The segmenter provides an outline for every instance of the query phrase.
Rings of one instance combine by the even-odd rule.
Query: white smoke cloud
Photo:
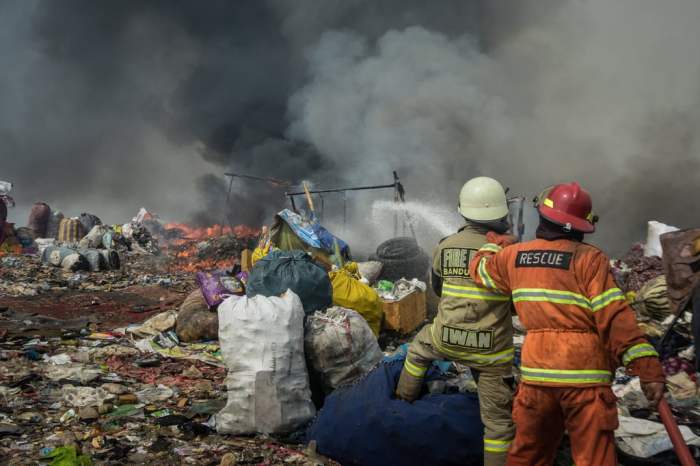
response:
[[[495,176],[516,191],[531,196],[554,182],[576,180],[593,192],[595,208],[603,217],[598,234],[590,239],[617,253],[642,236],[646,220],[656,219],[688,227],[698,221],[700,209],[687,207],[687,188],[700,183],[700,155],[695,136],[700,123],[698,111],[700,93],[700,28],[696,27],[700,4],[692,0],[676,0],[667,2],[590,0],[583,2],[571,1],[514,31],[486,48],[471,35],[453,38],[418,27],[388,31],[374,43],[354,32],[327,32],[309,52],[310,79],[290,100],[290,136],[307,142],[334,159],[349,181],[386,179],[394,168],[404,175],[410,197],[437,198],[451,207],[462,182],[475,175]]]

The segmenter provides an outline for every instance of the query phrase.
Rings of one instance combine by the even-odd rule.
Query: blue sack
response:
[[[394,393],[403,364],[403,359],[387,363],[381,363],[362,380],[354,385],[340,388],[327,397],[323,408],[307,431],[307,441],[316,440],[318,452],[335,460],[344,465],[373,466],[481,465],[483,460],[483,426],[480,419],[478,397],[473,394],[429,394],[412,403],[396,399]],[[436,379],[438,372],[434,367],[427,374],[426,380]]]

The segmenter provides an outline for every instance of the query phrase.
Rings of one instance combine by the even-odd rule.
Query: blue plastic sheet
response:
[[[316,440],[318,452],[334,459],[344,465],[380,466],[389,465],[414,466],[441,465],[452,466],[478,465],[482,463],[483,451],[483,427],[479,415],[478,399],[476,395],[463,393],[427,395],[412,403],[396,399],[393,394],[404,362],[400,359],[387,363],[381,363],[357,384],[339,389],[326,398],[324,407],[307,431],[307,440]],[[427,380],[438,378],[438,370],[432,367],[427,376]]]
[[[342,254],[345,256],[349,255],[349,247],[346,242],[332,234],[314,219],[310,220],[304,220],[299,214],[295,213],[288,209],[285,209],[277,214],[292,230],[304,243],[311,247],[324,250],[332,254],[335,252],[334,243],[336,240]]]

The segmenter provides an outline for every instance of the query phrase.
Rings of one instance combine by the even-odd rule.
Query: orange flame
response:
[[[245,225],[231,226],[214,225],[207,227],[193,227],[184,223],[169,223],[164,226],[166,230],[178,229],[182,232],[180,236],[166,241],[165,245],[173,259],[172,267],[179,271],[191,272],[230,268],[240,260],[232,257],[217,259],[199,259],[197,244],[202,241],[227,235],[232,235],[240,239],[248,239],[258,237],[262,231]]]

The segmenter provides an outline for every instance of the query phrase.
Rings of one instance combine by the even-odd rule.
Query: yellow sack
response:
[[[383,304],[375,290],[359,281],[352,272],[354,264],[354,270],[357,271],[357,265],[354,263],[348,263],[346,267],[329,273],[330,278],[333,290],[333,304],[345,308],[355,310],[364,317],[373,333],[378,337],[381,326],[383,317]]]
[[[261,247],[259,246],[255,248],[253,252],[251,257],[251,261],[253,265],[258,261],[267,256],[271,249],[271,245],[269,243],[265,246]]]

